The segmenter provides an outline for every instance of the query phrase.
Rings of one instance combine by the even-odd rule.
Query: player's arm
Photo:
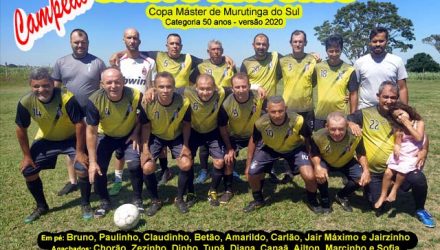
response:
[[[358,95],[359,83],[357,79],[356,73],[354,70],[350,76],[350,77],[348,85],[349,95],[350,110],[350,114],[355,112],[357,110],[358,104]]]
[[[220,134],[224,143],[226,147],[226,153],[224,158],[227,165],[232,165],[234,158],[235,153],[230,141],[229,134],[227,127],[228,121],[228,117],[226,112],[223,107],[222,105],[219,110],[218,124],[220,132]]]
[[[246,164],[245,174],[248,178],[251,163],[253,159],[254,154],[256,149],[256,143],[261,140],[262,140],[262,136],[260,132],[260,130],[259,132],[255,126],[254,125],[253,133],[249,140],[248,146],[248,150]]]
[[[406,83],[406,79],[401,79],[403,80],[398,80],[397,83],[399,87],[399,99],[402,103],[407,104],[408,104],[408,100],[409,100],[407,84]]]
[[[149,142],[151,133],[151,122],[147,122],[147,123],[141,125],[141,151],[140,158],[141,166],[144,166],[147,162],[152,160],[152,156],[150,152],[149,146]]]
[[[92,102],[89,100],[87,104],[86,111],[86,119],[87,123],[86,130],[86,143],[88,151],[89,161],[89,166],[88,170],[89,178],[90,183],[94,183],[96,174],[102,175],[101,169],[97,162],[97,154],[96,150],[97,146],[98,126],[100,119],[99,112]]]
[[[429,140],[427,134],[425,137],[425,141],[424,141],[422,149],[417,153],[417,161],[416,165],[418,169],[422,170],[424,166],[427,156],[427,155],[429,151]]]
[[[35,167],[35,163],[33,162],[32,157],[30,151],[29,141],[28,136],[27,129],[30,125],[31,121],[30,120],[31,118],[29,113],[27,109],[24,108],[20,102],[19,102],[17,106],[16,121],[15,121],[17,125],[16,132],[17,138],[21,149],[23,154],[23,158],[20,164],[20,171],[22,172],[26,167],[30,166]]]
[[[80,106],[75,97],[71,97],[66,104],[66,110],[70,120],[75,125],[76,147],[76,153],[74,162],[78,162],[85,167],[89,166],[88,165],[88,157],[86,153],[86,125],[84,121],[84,115],[82,110]]]
[[[347,120],[348,126],[351,130],[354,135],[357,136],[361,136],[362,134],[363,119],[362,110],[358,110],[353,113],[347,116]]]
[[[191,159],[192,155],[191,156],[192,152],[190,150],[189,145],[189,141],[191,133],[191,110],[189,107],[186,112],[182,122],[183,122],[182,132],[183,136],[183,144],[182,148],[181,157],[184,156],[185,156]]]
[[[310,142],[310,158],[314,169],[315,177],[318,183],[322,184],[328,181],[328,173],[327,169],[323,168],[321,165],[321,157],[319,149],[313,139],[311,139]]]
[[[112,54],[109,60],[110,67],[111,66],[115,66],[119,67],[119,62],[121,57],[125,54],[126,54],[127,50],[122,50],[124,51],[120,51],[113,53],[115,54]]]
[[[363,171],[362,172],[361,179],[360,177],[359,184],[361,186],[365,186],[370,183],[371,179],[370,172],[368,166],[368,162],[366,156],[366,151],[364,146],[363,139],[361,139],[356,149],[357,160],[361,166]]]

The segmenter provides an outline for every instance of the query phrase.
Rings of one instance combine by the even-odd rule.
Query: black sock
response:
[[[157,181],[155,173],[151,173],[153,174],[145,175],[144,173],[143,178],[143,180],[151,197],[151,200],[157,200],[159,199],[158,194]]]
[[[141,167],[134,169],[129,169],[129,175],[133,191],[133,193],[134,199],[138,199],[142,200],[142,196],[143,180],[143,175]]]
[[[356,189],[360,187],[360,185],[352,180],[348,179],[347,183],[344,187],[343,189],[338,192],[338,196],[341,198],[345,198],[352,194]]]
[[[221,169],[214,168],[212,177],[211,188],[209,188],[213,191],[217,191],[217,189],[220,184],[224,173],[224,169],[223,168]]]
[[[178,191],[177,198],[179,198],[183,199],[184,193],[185,195],[186,187],[188,186],[188,182],[190,173],[188,173],[192,170],[188,171],[184,171],[180,170],[178,178]]]
[[[233,192],[232,191],[233,175],[231,174],[227,175],[224,175],[224,185],[225,191]]]
[[[328,199],[329,197],[328,186],[328,182],[326,181],[325,183],[321,184],[318,183],[318,191],[319,189],[321,199]]]
[[[306,191],[307,197],[308,202],[311,204],[315,206],[319,205],[317,201],[317,193],[315,192]]]
[[[200,165],[201,169],[208,169],[208,162],[209,152],[208,148],[204,145],[203,145],[199,147],[199,153]]]
[[[37,204],[37,207],[48,208],[48,207],[44,194],[42,181],[41,180],[39,176],[36,180],[28,182],[26,182],[29,191],[30,191],[34,198]]]
[[[90,204],[91,188],[91,184],[90,184],[88,176],[84,177],[78,177],[78,185],[80,190],[81,196],[81,205],[86,205]]]
[[[110,198],[107,187],[107,177],[106,173],[102,172],[102,175],[100,175],[96,174],[95,177],[94,189],[96,194],[98,194],[101,200],[111,201],[110,200]]]
[[[194,168],[192,168],[188,171],[188,175],[187,188],[188,193],[195,193],[194,188]]]
[[[166,171],[168,168],[168,161],[167,157],[163,157],[165,158],[159,158],[159,161],[161,169],[162,172]]]
[[[263,195],[262,190],[258,190],[260,191],[252,192],[252,195],[255,201],[263,203],[264,202],[264,198]]]

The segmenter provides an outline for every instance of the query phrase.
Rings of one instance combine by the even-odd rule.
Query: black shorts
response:
[[[156,160],[160,155],[163,149],[163,148],[168,147],[171,151],[173,158],[176,159],[180,156],[183,146],[183,135],[178,136],[178,137],[173,140],[165,140],[158,137],[152,134],[151,134],[149,139],[149,143],[150,153],[151,153],[154,160]]]
[[[207,133],[199,133],[193,129],[191,130],[190,145],[190,149],[193,157],[195,157],[197,149],[201,146],[206,146],[209,150],[210,156],[214,159],[224,159],[225,151],[225,146],[221,138],[219,130],[217,129]]]

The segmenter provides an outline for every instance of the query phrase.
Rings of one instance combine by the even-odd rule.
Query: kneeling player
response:
[[[55,168],[57,158],[59,154],[66,154],[75,162],[75,166],[79,179],[78,183],[81,191],[81,206],[83,214],[83,219],[88,219],[92,218],[92,210],[89,202],[91,186],[88,180],[86,168],[88,161],[85,151],[85,124],[83,120],[83,115],[80,107],[72,93],[54,87],[54,82],[46,68],[38,68],[33,70],[30,76],[30,80],[31,92],[22,97],[19,102],[17,108],[16,121],[17,127],[16,131],[18,140],[23,154],[23,159],[20,164],[20,169],[26,181],[27,186],[34,198],[37,204],[36,209],[25,219],[25,223],[31,223],[47,212],[49,208],[44,195],[43,184],[39,176],[40,170]],[[27,130],[31,122],[31,118],[38,124],[39,130],[31,147],[29,145]]]
[[[335,199],[342,207],[346,211],[353,212],[347,197],[353,193],[356,189],[369,183],[370,179],[370,174],[368,168],[363,141],[361,136],[354,136],[351,132],[347,130],[347,122],[344,115],[339,112],[333,112],[328,115],[326,123],[326,127],[319,130],[312,135],[311,146],[311,161],[315,170],[315,174],[320,192],[323,208],[323,212],[328,213],[332,211],[330,204],[328,190],[328,171],[341,171],[347,178],[347,182],[343,189],[337,193]],[[357,153],[357,161],[354,156],[355,152]]]

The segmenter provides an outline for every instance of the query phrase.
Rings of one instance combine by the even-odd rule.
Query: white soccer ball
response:
[[[114,222],[116,226],[123,230],[129,230],[135,227],[138,223],[140,219],[140,214],[138,209],[135,205],[131,204],[123,204],[117,208],[114,214]]]

